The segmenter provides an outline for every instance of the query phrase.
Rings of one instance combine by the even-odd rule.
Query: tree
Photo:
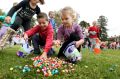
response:
[[[81,21],[79,25],[83,28],[85,28],[91,25],[85,21]]]
[[[77,24],[80,17],[80,14],[79,13],[75,13],[75,20],[74,20]]]
[[[98,25],[100,26],[100,37],[101,41],[105,41],[108,40],[108,36],[107,31],[109,29],[106,28],[108,20],[105,16],[102,15],[98,17],[100,18],[96,21],[98,21]]]
[[[5,15],[5,12],[2,11],[2,9],[0,9],[0,15]]]
[[[37,19],[33,18],[31,20],[30,27],[32,28],[36,23],[35,24],[36,20]]]
[[[62,23],[60,15],[60,10],[58,11],[54,11],[55,13],[55,20],[58,27],[61,23]]]
[[[2,9],[0,9],[0,15],[2,15],[3,11],[2,13]]]

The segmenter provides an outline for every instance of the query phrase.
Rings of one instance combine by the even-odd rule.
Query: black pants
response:
[[[17,15],[14,22],[11,26],[11,28],[15,30],[16,32],[20,26],[23,26],[24,30],[25,31],[29,30],[31,27],[30,26],[31,20],[29,20],[27,21],[18,16]],[[31,37],[28,41],[30,46],[31,46]]]
[[[83,45],[83,48],[85,48],[85,44],[86,46],[88,41],[88,48],[92,47],[91,46],[91,43],[88,37],[84,39],[86,40],[85,41]]]
[[[59,57],[63,57],[61,56],[65,57],[63,53],[64,50],[68,44],[74,41],[76,41],[80,40],[80,37],[75,33],[71,33],[69,39],[63,43],[59,51],[58,56]],[[81,46],[80,46],[77,48],[80,53],[80,50]]]
[[[16,32],[21,25],[22,25],[24,29],[24,31],[26,31],[30,29],[30,24],[31,20],[27,20],[27,21],[18,16],[17,15],[14,22],[11,26],[11,28],[15,30]]]
[[[39,46],[45,46],[45,44],[46,42],[41,38],[39,34],[36,34],[32,36],[32,41],[34,49],[34,54],[40,54],[41,52],[39,48]],[[48,56],[52,55],[53,53],[52,47],[48,53]]]

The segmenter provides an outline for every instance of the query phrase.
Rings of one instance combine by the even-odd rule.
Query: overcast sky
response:
[[[66,6],[70,6],[76,11],[80,14],[80,18],[79,19],[80,21],[84,20],[90,23],[91,25],[92,21],[93,21],[97,19],[98,19],[99,16],[102,15],[106,16],[108,19],[108,23],[107,28],[109,29],[108,34],[109,36],[120,35],[120,19],[119,21],[120,17],[120,0],[45,0],[46,4],[44,5],[39,5],[41,9],[41,11],[46,12],[57,10],[58,10]],[[19,2],[23,0],[0,0],[1,4],[0,3],[0,8],[4,10],[2,11],[8,12],[9,10],[12,6],[13,2]]]

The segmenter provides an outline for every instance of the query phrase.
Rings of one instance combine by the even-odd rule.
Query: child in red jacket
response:
[[[16,12],[17,12],[14,23],[10,26],[10,27],[2,37],[0,41],[0,49],[3,49],[5,47],[6,41],[10,39],[13,34],[17,32],[15,31],[17,31],[19,27],[21,27],[22,24],[24,31],[26,31],[30,29],[30,23],[33,16],[33,15],[37,14],[37,15],[41,12],[39,7],[38,4],[38,3],[43,4],[46,2],[43,0],[21,0],[23,1],[19,0],[22,1],[15,6],[11,8],[6,17],[5,20],[6,23],[10,23],[12,15]]]
[[[91,44],[90,52],[91,51],[92,52],[95,47],[96,43],[96,39],[100,38],[99,37],[100,32],[100,28],[98,26],[96,21],[93,21],[92,25],[93,23],[93,26],[89,27],[88,31],[89,33],[89,37]]]
[[[34,27],[31,29],[25,32],[24,36],[25,40],[28,40],[28,37],[33,36],[32,38],[34,50],[34,52],[40,53],[39,46],[39,45],[44,47],[43,50],[43,54],[39,57],[42,58],[47,58],[47,54],[50,53],[52,47],[53,37],[53,30],[52,26],[49,22],[49,18],[48,20],[47,14],[41,12],[39,15],[38,13],[37,20],[39,24]],[[36,34],[37,33],[39,34]]]

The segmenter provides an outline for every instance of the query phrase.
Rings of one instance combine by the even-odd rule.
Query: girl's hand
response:
[[[42,58],[47,59],[47,53],[46,52],[42,52],[44,53],[39,57]]]
[[[56,45],[58,45],[59,44],[60,46],[60,40],[55,40],[52,42]]]
[[[60,44],[60,40],[56,40],[52,42],[55,44],[54,45],[58,47]]]
[[[11,18],[12,17],[8,16],[5,18],[5,22],[9,24],[11,20]]]
[[[28,35],[26,34],[24,34],[24,38],[26,42],[28,39]]]
[[[76,47],[78,48],[80,45],[80,41],[76,41]]]
[[[76,46],[77,48],[84,43],[84,39],[80,39],[82,40],[76,41]]]

